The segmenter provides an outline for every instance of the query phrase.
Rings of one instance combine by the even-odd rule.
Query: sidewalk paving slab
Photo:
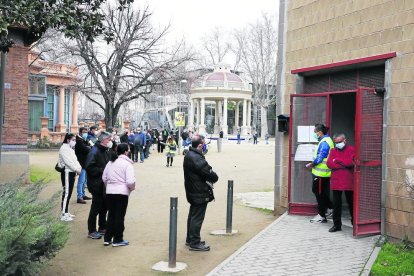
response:
[[[359,275],[373,252],[378,236],[359,238],[354,238],[350,227],[344,226],[342,231],[329,234],[328,230],[332,225],[332,221],[322,224],[309,222],[311,217],[301,216],[295,216],[284,214],[243,246],[209,273],[208,276],[236,274],[247,275]]]

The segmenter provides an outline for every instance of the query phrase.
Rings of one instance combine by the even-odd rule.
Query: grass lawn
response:
[[[409,247],[407,243],[401,242],[403,243],[396,244],[386,243],[382,248],[371,270],[371,275],[375,276],[390,275],[403,276],[414,275],[414,249]]]
[[[60,179],[60,173],[56,172],[53,168],[47,168],[34,165],[30,166],[30,180],[32,183],[36,182],[42,179],[44,183],[48,183],[52,181],[56,181]]]

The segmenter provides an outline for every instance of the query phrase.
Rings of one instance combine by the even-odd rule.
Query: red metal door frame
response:
[[[292,158],[292,150],[293,112],[293,98],[298,97],[326,97],[326,104],[325,108],[326,112],[326,121],[325,123],[327,127],[330,127],[331,121],[331,112],[332,108],[331,99],[331,95],[337,94],[356,93],[358,90],[343,90],[345,91],[324,92],[320,93],[308,94],[294,94],[290,95],[290,111],[289,134],[289,152],[288,175],[288,210],[289,214],[300,215],[315,215],[317,212],[317,204],[297,203],[291,202],[291,180]]]
[[[354,203],[353,216],[354,220],[353,227],[353,235],[356,236],[376,234],[381,234],[381,219],[377,219],[361,220],[358,219],[360,211],[360,196],[361,174],[360,170],[361,166],[370,167],[382,166],[382,160],[372,160],[365,162],[361,162],[361,138],[362,116],[363,93],[367,91],[371,93],[376,93],[374,88],[361,87],[357,90],[356,99],[355,131],[355,157],[354,180]]]

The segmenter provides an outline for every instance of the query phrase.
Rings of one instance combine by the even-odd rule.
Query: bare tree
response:
[[[113,127],[120,109],[123,104],[151,93],[154,88],[173,77],[174,70],[185,61],[191,59],[191,55],[184,51],[182,44],[168,50],[163,45],[163,40],[170,26],[158,31],[151,25],[151,18],[152,14],[147,7],[136,10],[132,5],[122,8],[109,5],[105,9],[105,25],[108,31],[113,37],[105,45],[103,37],[92,42],[88,41],[88,37],[81,34],[76,35],[75,44],[68,47],[71,54],[80,57],[84,63],[80,65],[85,68],[84,82],[81,88],[89,100],[95,103],[104,111],[107,128]]]
[[[220,29],[219,27],[215,27],[209,34],[204,36],[201,41],[202,45],[202,50],[201,48],[202,56],[198,58],[202,67],[209,67],[214,66],[223,62],[225,57],[229,54],[231,49],[227,34]]]
[[[263,14],[261,19],[256,22],[258,23],[248,25],[246,28],[235,32],[234,36],[236,43],[232,50],[236,56],[240,58],[239,70],[244,71],[248,80],[252,83],[253,93],[254,111],[256,112],[258,106],[261,110],[261,138],[268,132],[267,117],[267,110],[269,106],[274,104],[276,99],[275,93],[276,85],[276,67],[277,45],[277,33],[274,21],[270,16]],[[255,112],[253,119],[257,117]],[[252,124],[257,127],[256,122]]]

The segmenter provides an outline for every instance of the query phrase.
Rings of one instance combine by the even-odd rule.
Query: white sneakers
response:
[[[327,221],[327,219],[326,218],[319,215],[319,214],[317,215],[309,221],[312,223],[326,223]]]
[[[63,221],[67,222],[72,221],[73,221],[73,217],[75,217],[75,216],[69,213],[64,213],[66,214],[62,214],[60,220]]]
[[[328,208],[325,215],[327,219],[328,218],[332,218],[333,214],[333,209],[330,209]]]

